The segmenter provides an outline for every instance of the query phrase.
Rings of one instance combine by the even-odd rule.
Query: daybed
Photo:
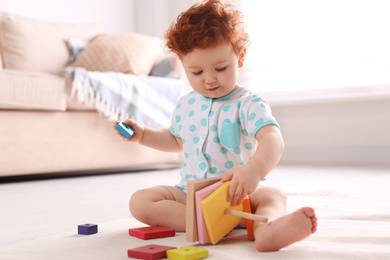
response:
[[[89,70],[108,71],[113,74],[134,75],[148,79],[150,72],[157,69],[157,73],[169,74],[157,67],[166,62],[160,39],[136,34],[108,34],[103,25],[81,24],[55,24],[22,17],[7,13],[0,13],[0,177],[56,173],[103,172],[145,168],[149,169],[162,165],[178,165],[182,160],[180,154],[154,151],[134,143],[125,142],[115,134],[110,118],[97,111],[97,105],[92,101],[92,107],[78,102],[83,100],[91,102],[92,93],[88,94],[89,101],[84,98],[81,89],[75,90],[72,75],[75,67],[84,67],[80,71],[89,72]],[[117,119],[122,116],[131,116],[132,111],[124,113],[113,104],[100,103],[100,108],[116,110],[116,118],[111,111],[111,119]],[[98,43],[99,49],[89,49],[94,43]],[[181,80],[169,78],[170,82],[176,81],[176,85]],[[153,87],[164,88],[166,84]],[[95,69],[87,66],[100,66]],[[159,82],[165,81],[162,77]],[[119,71],[114,69],[119,66]],[[143,98],[138,96],[138,101]],[[76,43],[82,43],[79,47]],[[79,51],[86,47],[84,51]],[[103,72],[93,72],[98,74]]]

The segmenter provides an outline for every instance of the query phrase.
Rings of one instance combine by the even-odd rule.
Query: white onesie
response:
[[[179,99],[177,106],[173,114],[170,132],[174,135],[182,139],[185,159],[181,172],[181,182],[175,186],[186,192],[187,185],[187,181],[190,181],[215,177],[222,177],[231,170],[234,166],[247,163],[254,153],[257,145],[255,135],[259,129],[264,126],[272,124],[279,127],[272,114],[269,106],[265,100],[254,94],[244,88],[240,88],[226,96],[216,99],[207,98],[193,91]]]

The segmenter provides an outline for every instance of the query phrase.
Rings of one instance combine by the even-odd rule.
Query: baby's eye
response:
[[[226,66],[222,68],[216,68],[215,70],[219,72],[223,71],[228,67]]]
[[[192,72],[193,75],[198,76],[202,74],[202,71],[197,71],[199,72]]]

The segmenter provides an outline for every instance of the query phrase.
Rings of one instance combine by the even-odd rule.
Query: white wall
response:
[[[69,0],[63,1],[53,0],[0,0],[0,11],[4,11],[23,16],[33,18],[44,21],[66,23],[95,23],[104,24],[109,32],[129,32],[134,31],[134,1],[130,0]]]
[[[291,163],[310,164],[329,164],[333,165],[337,164],[385,166],[390,166],[390,100],[387,98],[382,99],[361,101],[336,101],[304,104],[276,105],[272,106],[274,115],[280,124],[285,142],[285,150],[281,162],[291,164]]]
[[[144,33],[152,36],[163,37],[165,31],[170,25],[175,18],[182,12],[197,1],[195,0],[134,0],[134,4],[136,12],[134,15],[135,19],[135,31]]]
[[[4,11],[9,12],[23,16],[51,22],[78,23],[100,23],[105,24],[108,32],[136,32],[158,37],[163,37],[164,32],[178,15],[188,7],[193,4],[196,0],[103,0],[64,0],[60,1],[56,0],[0,0],[0,11]]]

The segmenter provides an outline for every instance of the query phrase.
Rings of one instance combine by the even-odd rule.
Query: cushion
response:
[[[21,71],[19,70],[9,70],[5,69],[0,71],[0,109],[4,108],[7,109],[26,109],[49,110],[63,111],[66,110],[66,106],[67,96],[65,82],[64,78],[46,73]]]
[[[178,57],[175,54],[171,53],[166,53],[153,67],[149,75],[151,76],[162,77],[176,78],[180,78],[180,72],[181,64]]]
[[[77,56],[89,45],[89,41],[74,37],[69,37],[67,41],[68,46],[70,53],[70,62],[74,62]]]
[[[159,38],[133,33],[125,33],[121,34],[103,34],[98,36],[93,39],[86,49],[79,54],[75,62],[69,65],[73,67],[82,67],[90,71],[109,71],[134,74],[137,75],[148,75],[150,72],[153,66],[160,58],[163,54],[163,41]]]
[[[71,36],[89,40],[98,34],[105,32],[105,27],[101,25],[75,24],[65,24],[44,22],[7,13],[2,13],[0,20],[0,52],[2,58],[3,68],[8,69],[35,71],[51,73],[55,73],[64,67],[69,63],[70,53],[65,41]]]

